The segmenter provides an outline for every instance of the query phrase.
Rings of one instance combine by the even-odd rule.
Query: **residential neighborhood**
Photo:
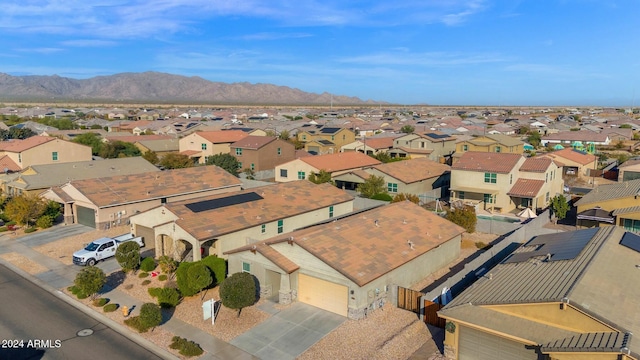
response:
[[[36,282],[44,282],[69,302],[89,313],[109,318],[122,333],[131,334],[166,358],[187,358],[167,345],[175,335],[197,343],[200,359],[235,358],[287,359],[338,358],[357,338],[369,352],[361,358],[452,359],[640,359],[640,344],[632,335],[640,323],[635,313],[640,278],[631,274],[640,266],[640,116],[622,109],[580,109],[583,117],[566,108],[347,107],[343,108],[207,107],[138,108],[132,107],[23,108],[7,106],[0,108],[3,139],[0,143],[2,209],[0,232],[0,263]],[[163,321],[148,333],[130,324],[150,302],[162,309]],[[78,295],[76,275],[93,270],[105,273],[104,286],[83,297]],[[111,253],[91,259],[90,266],[74,265],[74,252],[89,249],[95,241],[97,254],[109,243]],[[249,293],[250,301],[237,307],[224,294],[228,285]],[[120,310],[109,314],[93,303],[103,297]],[[279,316],[304,320],[319,317],[301,330]],[[73,129],[54,127],[63,120],[73,123]],[[250,283],[235,284],[244,276]]]

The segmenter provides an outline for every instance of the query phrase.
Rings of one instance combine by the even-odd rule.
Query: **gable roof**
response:
[[[465,152],[452,167],[453,170],[479,171],[483,171],[499,173],[509,173],[523,157],[521,154],[487,152],[473,152]]]
[[[172,151],[179,151],[179,143],[178,139],[172,138],[171,139],[151,140],[140,140],[136,142],[145,147],[151,151],[157,152]]]
[[[596,160],[596,156],[588,153],[570,148],[565,148],[565,149],[554,151],[541,156],[542,157],[549,157],[554,158],[558,157],[566,159],[584,165],[591,163]]]
[[[565,131],[546,135],[542,137],[542,140],[549,140],[572,141],[595,142],[604,142],[608,139],[608,135],[586,130],[579,131]]]
[[[512,196],[524,198],[533,198],[537,196],[542,188],[545,182],[544,180],[537,180],[533,179],[519,178],[513,185],[509,191],[508,191],[507,195]]]
[[[373,168],[403,182],[403,183],[408,184],[443,175],[445,173],[450,171],[450,166],[433,161],[427,158],[417,158],[414,159],[392,162],[373,166]]]
[[[4,172],[8,171],[13,172],[20,171],[21,167],[12,160],[8,155],[5,155],[0,157],[0,171]]]
[[[245,132],[240,130],[221,130],[219,131],[204,131],[196,132],[197,135],[215,144],[218,143],[233,143],[250,135]]]
[[[392,148],[393,146],[394,141],[394,137],[377,137],[373,138],[367,138],[363,139],[362,143],[366,145],[368,147],[374,149],[385,149]]]
[[[249,135],[231,144],[231,147],[235,148],[252,149],[256,150],[276,140],[278,138],[271,136],[253,136]]]
[[[521,166],[519,171],[527,172],[531,172],[542,173],[546,171],[553,162],[550,158],[527,158]]]
[[[162,135],[152,134],[150,135],[117,135],[105,136],[105,139],[112,142],[119,141],[133,143],[142,141],[161,140],[175,139],[175,136],[166,135]]]
[[[463,233],[464,229],[433,213],[409,201],[386,205],[338,219],[335,221],[313,226],[284,235],[265,240],[265,244],[272,245],[288,241],[292,241],[358,285],[363,286],[420,256]],[[226,252],[226,254],[251,250],[252,245]]]
[[[58,140],[58,139],[54,137],[42,136],[33,136],[22,140],[16,139],[0,141],[0,151],[13,152],[21,152],[35,147],[51,141]]]
[[[599,185],[595,188],[587,193],[579,200],[575,204],[577,207],[585,204],[598,203],[605,201],[630,197],[633,196],[640,195],[640,179],[636,179],[619,183],[615,183],[603,185]]]
[[[381,164],[379,160],[359,152],[346,152],[342,153],[338,153],[303,157],[298,159],[319,170],[324,170],[331,173],[332,172],[352,169]]]

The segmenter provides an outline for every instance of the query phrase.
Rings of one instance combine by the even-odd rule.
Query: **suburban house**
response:
[[[618,166],[618,182],[640,179],[640,159],[632,159],[625,162]]]
[[[149,140],[145,140],[144,136],[134,143],[134,144],[140,151],[143,155],[144,154],[150,151],[155,152],[158,157],[161,158],[170,153],[179,153],[179,143],[178,139],[170,138],[172,139]]]
[[[477,152],[492,152],[501,153],[524,154],[524,142],[517,138],[506,135],[498,134],[488,134],[485,135],[474,137],[460,141],[456,145],[456,151],[453,158],[459,158],[463,154],[470,151]]]
[[[297,140],[305,144],[304,148],[306,151],[315,155],[324,154],[337,153],[343,145],[351,143],[355,141],[355,133],[350,129],[338,127],[327,127],[319,125],[309,124],[305,124],[297,131]]]
[[[527,359],[576,360],[612,359],[624,360],[640,359],[640,343],[632,334],[640,332],[640,314],[636,300],[640,297],[640,279],[637,275],[640,258],[640,237],[617,227],[604,227],[537,236],[525,244],[456,297],[437,314],[446,320],[444,348],[446,358],[462,360]]]
[[[359,170],[352,171],[333,177],[337,187],[346,189],[355,190],[358,184],[364,183],[369,176],[374,175],[383,178],[387,188],[388,193],[392,196],[402,193],[412,194],[420,197],[421,201],[424,203],[438,199],[447,198],[449,195],[450,174],[451,170],[450,166],[432,161],[427,158],[418,158],[375,165]]]
[[[435,214],[409,201],[405,201],[379,207],[340,218],[332,221],[276,236],[232,250],[227,251],[230,274],[243,271],[252,273],[259,281],[261,290],[265,296],[278,296],[280,304],[299,301],[354,319],[364,318],[370,311],[380,308],[391,295],[391,284],[409,288],[428,276],[445,267],[459,256],[462,228]]]
[[[211,165],[188,168],[126,175],[120,175],[90,179],[74,180],[58,187],[54,187],[42,193],[41,197],[58,202],[64,205],[65,223],[78,223],[101,229],[126,223],[131,216],[166,203],[196,198],[208,195],[238,191],[242,188],[240,180],[217,166]]]
[[[247,136],[242,139],[237,141],[230,145],[230,154],[236,158],[240,164],[240,169],[249,169],[254,172],[257,179],[274,178],[274,170],[276,166],[295,159],[295,146],[289,142],[273,136]]]
[[[194,159],[195,162],[202,164],[206,162],[207,157],[221,153],[226,154],[230,153],[230,148],[231,144],[248,136],[246,132],[239,130],[226,130],[222,131],[198,131],[184,137],[179,140],[179,149],[181,154],[185,154]]]
[[[374,158],[359,152],[347,152],[343,153],[339,153],[301,157],[275,167],[275,182],[287,182],[307,179],[311,173],[319,173],[321,169],[332,174],[333,177],[349,171],[363,168],[374,165],[381,164],[381,162]]]
[[[609,225],[616,225],[624,227],[625,230],[640,233],[640,189],[640,179],[636,179],[623,182],[603,185],[599,185],[585,195],[575,203],[577,210],[577,225],[587,227]]]
[[[327,183],[317,185],[307,181],[299,182],[275,184],[222,194],[203,196],[182,201],[163,204],[131,217],[131,232],[135,234],[145,234],[147,239],[155,239],[156,256],[168,255],[180,260],[192,255],[195,262],[203,255],[215,255],[225,258],[224,252],[281,234],[349,213],[353,211],[353,196]]]
[[[594,144],[595,146],[602,145],[606,146],[611,143],[610,137],[606,134],[585,130],[579,131],[565,131],[546,135],[541,138],[541,144],[546,147],[548,143],[553,145],[558,144],[568,147],[580,148],[581,149],[585,147],[589,144]]]
[[[388,151],[389,155],[393,158],[405,158],[409,157],[414,158],[426,157],[433,161],[445,163],[450,163],[452,154],[455,152],[455,137],[438,131],[430,131],[423,133],[417,133],[407,134],[394,139],[394,148]]]
[[[9,196],[15,196],[25,193],[32,193],[39,194],[49,188],[62,185],[70,181],[77,180],[112,176],[117,175],[125,175],[160,171],[158,168],[141,157],[127,157],[121,158],[54,164],[38,165],[32,165],[19,172],[0,175],[0,188],[3,193]]]
[[[0,141],[0,165],[4,173],[19,171],[32,165],[52,164],[83,161],[88,161],[92,160],[92,151],[91,147],[53,137],[39,136],[33,136],[22,140],[12,140]]]
[[[340,152],[358,151],[364,153],[368,155],[375,155],[381,153],[386,153],[393,148],[394,137],[385,136],[387,137],[382,137],[364,138],[342,146]]]
[[[562,174],[568,178],[572,178],[576,177],[580,179],[587,179],[591,170],[597,169],[597,157],[584,151],[577,150],[570,148],[564,148],[566,149],[559,150],[542,155],[539,157],[546,157],[557,161],[563,164]]]
[[[534,210],[548,207],[551,198],[558,194],[562,194],[564,183],[561,174],[562,165],[548,158],[526,158],[520,154],[483,152],[466,152],[451,168],[451,194],[450,201],[459,201],[472,206],[479,210],[508,213],[516,209],[530,208]]]

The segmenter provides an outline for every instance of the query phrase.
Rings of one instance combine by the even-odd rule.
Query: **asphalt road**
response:
[[[20,276],[4,266],[0,265],[0,325],[0,359],[20,360],[25,359],[114,359],[161,359],[152,353],[53,295]],[[42,340],[44,344],[35,344],[34,340]]]

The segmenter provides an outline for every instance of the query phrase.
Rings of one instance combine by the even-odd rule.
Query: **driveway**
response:
[[[234,339],[230,343],[264,360],[277,360],[294,359],[333,330],[343,323],[348,318],[299,302],[295,302],[287,308],[276,313],[260,324]]]

